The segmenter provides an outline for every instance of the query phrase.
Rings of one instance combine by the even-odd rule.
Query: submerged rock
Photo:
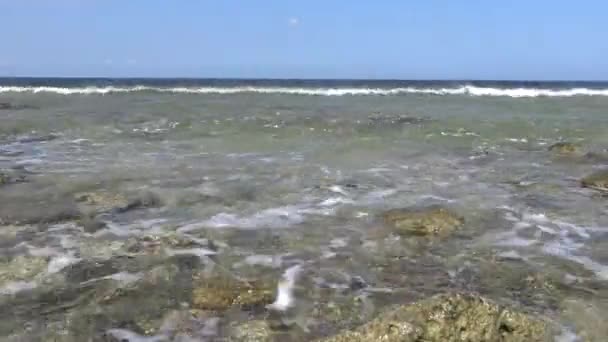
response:
[[[104,190],[96,191],[80,193],[75,194],[74,197],[80,210],[85,213],[94,214],[106,213],[108,212],[123,213],[128,211],[142,208],[155,207],[162,204],[160,199],[156,194],[149,192],[144,192],[134,196],[128,197],[119,193],[114,193]]]
[[[581,184],[583,187],[590,188],[603,191],[608,191],[608,170],[603,170],[594,173],[586,177],[581,180]]]
[[[470,294],[443,294],[410,305],[402,306],[383,314],[366,324],[353,330],[343,332],[321,341],[326,342],[372,342],[376,341],[391,342],[410,342],[424,341],[428,342],[487,341],[523,342],[528,341],[550,341],[549,330],[546,323],[530,316],[499,305],[479,296]]]
[[[382,218],[386,224],[393,228],[396,233],[404,235],[410,234],[415,235],[445,235],[460,227],[464,224],[464,219],[456,214],[443,207],[437,207],[436,206],[419,209],[392,209],[382,214]]]
[[[11,184],[22,183],[27,182],[27,178],[26,177],[23,173],[17,172],[6,172],[0,171],[0,186]]]
[[[35,108],[32,106],[15,104],[8,102],[0,102],[0,110],[15,110],[30,109]]]
[[[51,224],[64,222],[74,220],[81,218],[81,213],[72,202],[63,198],[52,198],[54,197],[32,199],[24,198],[15,198],[8,197],[0,199],[1,204],[0,209],[0,224]]]
[[[193,290],[192,302],[195,308],[206,310],[225,310],[233,306],[237,306],[243,308],[252,308],[266,305],[274,301],[274,287],[255,281],[244,281],[232,278],[220,276],[213,277],[202,279],[200,285]]]
[[[106,191],[93,192],[79,193],[74,196],[81,211],[89,213],[101,213],[110,211],[116,208],[126,207],[128,205],[128,201],[126,197],[120,194],[111,193]]]
[[[580,150],[579,146],[573,143],[567,142],[559,142],[552,145],[547,149],[550,151],[558,154],[565,155],[569,155],[574,154],[579,152]]]
[[[28,281],[33,279],[37,275],[45,271],[47,267],[48,262],[46,258],[40,257],[18,256],[9,261],[0,262],[0,286],[9,282],[22,281]]]
[[[273,341],[273,331],[267,321],[261,320],[252,320],[239,325],[234,326],[231,330],[230,337],[229,341],[240,342],[266,342]]]
[[[389,125],[393,126],[396,125],[419,124],[429,121],[429,119],[420,117],[405,115],[389,115],[377,114],[375,115],[369,116],[368,120],[370,125]]]
[[[593,163],[608,163],[608,150],[605,150],[601,151],[591,151],[586,153],[583,157],[585,161]]]
[[[158,207],[163,205],[161,198],[156,194],[149,191],[145,191],[133,196],[128,199],[128,203],[124,206],[115,208],[114,211],[121,213],[137,209]]]

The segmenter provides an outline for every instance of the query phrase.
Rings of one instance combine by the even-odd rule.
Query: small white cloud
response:
[[[289,18],[288,22],[289,26],[295,26],[299,25],[300,21],[299,18],[295,17],[290,17],[292,18]]]

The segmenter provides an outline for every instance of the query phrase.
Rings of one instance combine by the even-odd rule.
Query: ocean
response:
[[[269,296],[288,274],[296,296],[298,325],[272,332],[277,340],[311,340],[359,326],[389,307],[455,291],[472,292],[544,319],[552,325],[556,341],[601,341],[608,333],[602,318],[608,317],[608,180],[583,187],[583,178],[608,169],[608,82],[297,80],[0,78],[0,335],[6,341],[105,341],[113,338],[131,341],[213,341],[228,337],[245,324],[268,321]],[[392,225],[385,213],[402,208],[407,213],[431,213],[438,207],[453,213],[462,224],[443,223],[444,216]],[[259,283],[272,290],[257,299],[237,295],[244,285],[255,294]],[[294,266],[301,270],[297,281],[292,279]],[[301,318],[308,318],[307,329],[302,329]]]

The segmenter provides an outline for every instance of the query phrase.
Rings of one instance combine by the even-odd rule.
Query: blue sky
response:
[[[485,0],[379,0],[375,1],[353,0],[257,0],[0,0],[0,76],[92,76],[205,77],[388,78],[421,79],[575,79],[608,80],[608,1],[522,0],[499,1]]]

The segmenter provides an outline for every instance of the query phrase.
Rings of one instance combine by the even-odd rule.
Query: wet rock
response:
[[[598,190],[603,191],[608,191],[608,170],[603,170],[594,173],[586,177],[581,180],[581,185],[584,187]]]
[[[252,320],[236,326],[231,329],[230,341],[239,342],[268,342],[273,341],[273,331],[267,322],[263,320]]]
[[[394,209],[387,211],[382,214],[382,218],[387,225],[394,229],[395,232],[402,235],[447,235],[464,224],[464,219],[445,208],[433,206],[419,209]]]
[[[527,341],[550,341],[549,330],[546,324],[540,320],[520,312],[499,305],[479,296],[470,294],[446,294],[435,296],[410,305],[403,306],[383,314],[366,324],[353,330],[343,332],[335,336],[322,340],[326,342],[370,342],[377,341],[390,342],[425,341],[429,342],[488,341],[522,342]]]
[[[257,281],[245,281],[227,277],[228,276],[216,276],[202,279],[197,287],[193,291],[192,301],[195,308],[206,310],[225,310],[233,306],[235,306],[247,309],[264,306],[274,301],[274,287]]]
[[[562,155],[571,155],[579,152],[580,150],[579,146],[573,143],[567,142],[559,142],[549,146],[548,150],[554,153]]]

